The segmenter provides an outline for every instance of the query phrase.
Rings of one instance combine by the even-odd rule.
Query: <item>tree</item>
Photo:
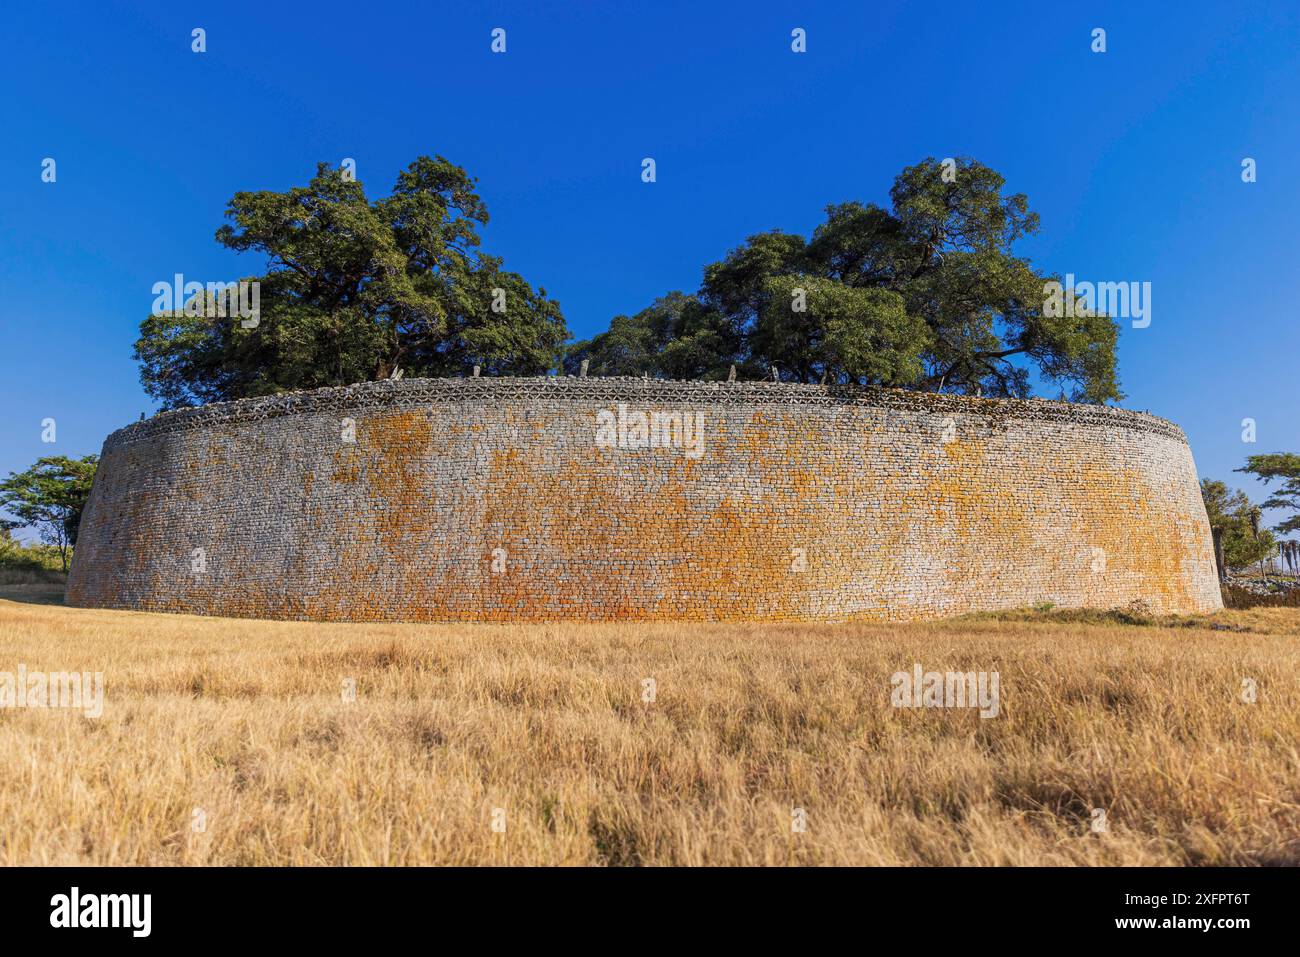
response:
[[[903,296],[889,289],[854,287],[817,276],[780,276],[765,282],[766,301],[753,337],[761,361],[806,382],[821,376],[837,382],[847,380],[894,386],[911,385],[924,375],[922,354],[932,339],[923,319],[908,313]],[[790,310],[789,304],[799,299],[806,308],[801,312]]]
[[[228,205],[229,223],[217,230],[216,239],[230,249],[266,255],[269,271],[259,278],[260,313],[256,325],[216,313],[208,296],[189,298],[185,308],[152,314],[143,323],[135,349],[144,388],[167,408],[294,390],[385,379],[400,368],[404,374],[438,376],[463,374],[476,364],[499,374],[540,374],[558,366],[568,334],[558,303],[514,273],[502,270],[502,260],[478,253],[477,227],[489,221],[486,207],[475,191],[476,181],[446,159],[424,156],[400,174],[390,197],[368,201],[361,183],[321,163],[309,185],[284,191],[237,192]]]
[[[606,376],[637,376],[648,374],[671,379],[724,379],[740,348],[740,342],[720,314],[705,307],[697,298],[673,291],[632,317],[621,315],[613,319],[608,330],[588,340],[572,344],[566,351],[564,369],[571,374],[576,373],[585,359],[590,361],[590,372]]]
[[[671,294],[680,315],[693,317],[692,365],[715,377],[734,362],[750,376],[763,375],[772,364],[793,381],[853,382],[1015,397],[1031,395],[1031,370],[1078,401],[1099,402],[1121,399],[1114,360],[1119,327],[1108,317],[1087,312],[1079,302],[1059,316],[1049,307],[1048,284],[1056,278],[1034,270],[1029,261],[1012,255],[1013,243],[1037,230],[1038,220],[1023,194],[1003,195],[1004,178],[991,169],[965,157],[949,166],[930,158],[903,171],[894,182],[889,209],[856,201],[827,207],[827,218],[808,239],[776,230],[755,234],[721,261],[705,267],[701,288],[693,297]],[[667,338],[641,313],[630,322],[618,316],[609,332],[577,347],[598,375],[633,365],[637,372],[669,377]]]
[[[1284,535],[1300,530],[1300,455],[1292,453],[1274,453],[1249,456],[1245,466],[1234,471],[1252,474],[1269,486],[1276,479],[1281,480],[1278,488],[1272,489],[1270,496],[1263,504],[1264,508],[1288,509],[1295,513],[1274,527],[1274,531]]]
[[[1225,483],[1202,478],[1201,489],[1211,528],[1220,530],[1226,565],[1232,568],[1243,568],[1272,556],[1278,549],[1277,541],[1269,531],[1258,527],[1258,506],[1254,505],[1243,491],[1230,489]]]
[[[58,548],[63,568],[67,572],[69,550],[75,547],[82,513],[88,498],[98,462],[98,455],[89,455],[79,460],[63,456],[42,457],[29,469],[21,473],[10,473],[9,478],[0,483],[0,507],[6,510],[13,519],[2,521],[6,530],[31,527],[37,529],[42,541]]]

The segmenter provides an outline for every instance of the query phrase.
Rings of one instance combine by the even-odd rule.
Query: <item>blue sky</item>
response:
[[[1252,452],[1300,451],[1297,381],[1300,329],[1293,307],[1300,256],[1300,4],[1250,4],[618,3],[376,3],[210,3],[7,5],[0,18],[7,44],[0,66],[0,285],[0,475],[44,455],[97,452],[106,434],[156,408],[141,390],[130,349],[153,300],[151,285],[178,272],[203,281],[259,273],[259,261],[222,250],[212,239],[231,194],[240,189],[283,189],[306,182],[318,162],[353,157],[371,196],[386,194],[398,171],[418,155],[441,153],[475,174],[491,215],[483,247],[559,300],[573,334],[586,337],[671,289],[695,290],[702,270],[751,233],[776,227],[808,234],[829,202],[884,201],[895,174],[920,158],[968,155],[1000,171],[1042,217],[1042,231],[1018,248],[1043,268],[1085,279],[1152,282],[1152,325],[1121,334],[1120,373],[1127,406],[1169,417],[1187,430],[1201,475],[1236,481],[1260,499],[1265,490],[1232,471]],[[492,28],[507,30],[507,54],[490,53]],[[792,28],[807,30],[808,53],[790,52]],[[641,183],[640,161],[655,157],[659,181]],[[1257,420],[1258,443],[1241,442],[1241,419]],[[207,53],[190,52],[192,28],[207,30]],[[1107,30],[1107,53],[1090,51],[1092,28]],[[1258,182],[1241,182],[1242,158],[1257,160]],[[41,421],[56,418],[57,443],[41,443]],[[57,183],[41,182],[43,158],[57,160]]]

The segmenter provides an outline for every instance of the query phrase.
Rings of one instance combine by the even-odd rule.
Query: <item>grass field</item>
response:
[[[502,626],[336,625],[225,620],[64,608],[56,585],[28,582],[0,587],[0,670],[102,671],[106,688],[102,718],[63,709],[0,709],[0,864],[1300,864],[1300,610],[1232,611],[1201,620],[1126,625],[1124,616],[1029,612],[935,624],[798,626],[653,624]],[[1002,712],[987,720],[966,709],[893,709],[889,676],[918,662],[927,670],[998,671]],[[1241,700],[1245,677],[1258,687],[1254,704]],[[642,701],[646,677],[655,679],[655,701]],[[1093,831],[1094,808],[1105,810],[1105,831]],[[803,809],[807,829],[795,830],[795,807]]]

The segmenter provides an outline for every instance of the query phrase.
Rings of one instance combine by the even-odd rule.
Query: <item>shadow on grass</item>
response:
[[[1077,609],[1057,609],[1049,604],[1003,611],[974,613],[957,619],[967,621],[1012,621],[1051,624],[1074,624],[1124,627],[1193,628],[1218,631],[1249,632],[1253,630],[1245,625],[1225,622],[1214,615],[1153,615],[1139,602],[1129,606],[1106,609],[1087,608]]]
[[[66,577],[62,572],[40,569],[18,568],[0,568],[0,599],[24,603],[48,605],[63,605]]]
[[[64,605],[64,586],[60,584],[33,584],[31,585],[0,585],[0,599],[22,603],[46,605]]]

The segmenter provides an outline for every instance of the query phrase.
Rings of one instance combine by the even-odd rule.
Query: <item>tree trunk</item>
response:
[[[1212,533],[1213,545],[1215,558],[1219,579],[1222,583],[1226,578],[1226,572],[1225,555],[1223,541],[1223,529],[1220,527],[1212,527]]]

